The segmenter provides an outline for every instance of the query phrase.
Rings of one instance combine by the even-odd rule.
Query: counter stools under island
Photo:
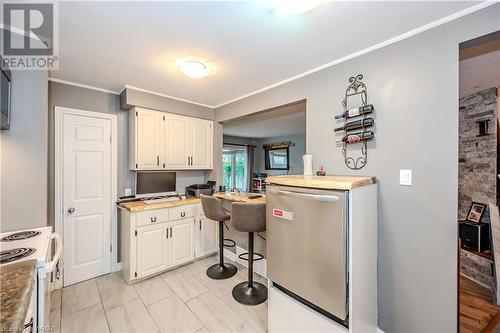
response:
[[[266,230],[266,204],[263,202],[250,203],[242,202],[235,202],[232,204],[231,223],[237,231],[248,232],[248,253],[240,254],[240,259],[248,260],[248,281],[242,282],[235,286],[232,292],[234,299],[243,304],[248,305],[256,305],[267,301],[267,287],[261,283],[253,281],[254,244],[254,232],[261,232]],[[264,258],[260,254],[257,260]],[[243,257],[248,254],[248,259]]]
[[[231,215],[227,214],[223,208],[220,200],[215,197],[201,194],[200,197],[204,214],[209,220],[218,221],[219,225],[219,263],[208,268],[206,273],[209,278],[216,279],[226,279],[234,276],[237,272],[237,268],[234,264],[224,263],[224,221],[230,220]]]

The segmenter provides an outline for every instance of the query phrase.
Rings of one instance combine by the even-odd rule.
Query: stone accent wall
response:
[[[487,206],[489,201],[497,203],[497,88],[496,87],[481,91],[460,99],[459,105],[459,196],[458,219],[465,219],[472,202],[478,202],[483,203]],[[479,125],[477,121],[488,120],[488,135],[482,136],[478,136],[479,132]],[[490,223],[488,208],[482,218],[483,222]]]

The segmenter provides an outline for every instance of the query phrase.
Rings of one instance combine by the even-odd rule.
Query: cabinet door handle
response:
[[[201,220],[199,220],[199,230],[201,230]]]
[[[157,156],[157,164],[159,167],[159,156]]]
[[[185,217],[185,212],[181,212],[181,217]]]
[[[172,227],[170,227],[170,236],[172,239]]]
[[[170,238],[169,237],[169,230],[167,227],[166,231],[167,229],[166,235],[166,239]]]
[[[149,218],[151,219],[151,222],[155,222],[158,220],[156,219],[158,218],[154,217]]]

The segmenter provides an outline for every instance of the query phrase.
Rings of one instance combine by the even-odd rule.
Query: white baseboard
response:
[[[245,267],[248,267],[248,262],[245,260],[239,259],[239,255],[248,251],[239,246],[236,246],[236,253],[233,252],[226,249],[224,249],[224,256],[229,259]],[[259,275],[267,278],[267,262],[265,258],[264,259],[256,261],[254,261],[254,272]]]
[[[385,333],[383,330],[378,327],[377,328],[377,333]]]
[[[233,252],[225,248],[224,249],[224,257],[234,262],[237,262],[237,258],[238,260],[236,253]]]
[[[121,263],[114,263],[112,266],[112,270],[110,271],[115,272],[121,271]]]

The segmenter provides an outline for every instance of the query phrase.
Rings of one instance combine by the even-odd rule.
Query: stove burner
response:
[[[22,240],[30,238],[35,237],[41,234],[41,232],[37,231],[24,231],[20,232],[17,232],[4,237],[0,239],[0,241],[13,241]]]
[[[3,264],[15,261],[26,257],[36,252],[37,251],[33,248],[17,248],[13,249],[0,251],[0,264]]]

